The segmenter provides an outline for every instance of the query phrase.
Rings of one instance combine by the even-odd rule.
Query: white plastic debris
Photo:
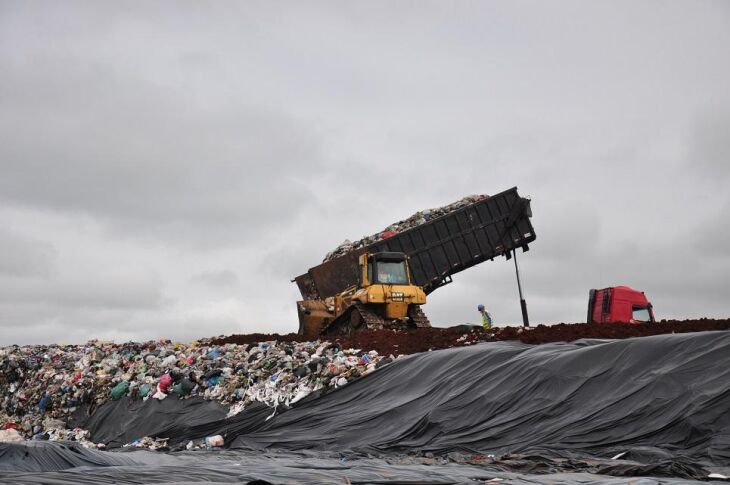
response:
[[[0,442],[18,442],[25,441],[23,437],[16,429],[0,430]]]
[[[213,435],[215,436],[206,437],[205,440],[206,447],[212,448],[213,447],[222,447],[224,444],[224,440],[222,436],[220,435]]]
[[[719,479],[726,480],[730,479],[730,477],[717,473],[710,473],[708,476],[708,478],[713,479]]]
[[[226,418],[229,418],[234,416],[238,414],[243,411],[245,407],[245,403],[241,402],[238,402],[231,406],[228,413],[227,412]]]

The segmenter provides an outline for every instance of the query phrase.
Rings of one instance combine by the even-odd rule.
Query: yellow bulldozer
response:
[[[358,283],[333,296],[323,299],[298,301],[298,308],[300,325],[299,334],[314,338],[323,333],[338,335],[347,335],[364,329],[373,330],[388,328],[430,327],[430,323],[420,308],[426,301],[426,295],[422,287],[413,284],[407,255],[399,252],[389,252],[369,253],[365,252],[358,257]]]
[[[419,224],[386,237],[382,236],[325,261],[293,279],[302,295],[302,300],[297,302],[299,318],[299,334],[315,339],[322,334],[349,334],[356,331],[385,328],[431,327],[420,307],[426,303],[426,295],[451,282],[453,275],[483,262],[502,256],[516,261],[517,249],[528,250],[528,246],[536,237],[531,222],[530,200],[519,196],[515,187],[489,197],[483,196],[466,198],[452,210],[438,215],[423,216]],[[524,324],[528,325],[526,305],[520,293]]]

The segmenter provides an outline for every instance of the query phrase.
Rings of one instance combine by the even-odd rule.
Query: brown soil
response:
[[[648,325],[614,323],[610,324],[575,324],[539,325],[535,327],[506,327],[496,328],[487,334],[481,327],[422,328],[410,330],[385,330],[361,332],[349,337],[333,337],[329,339],[342,348],[355,348],[365,350],[376,350],[382,355],[408,354],[432,350],[468,345],[479,342],[502,340],[518,340],[530,344],[537,344],[563,341],[568,342],[583,338],[618,339],[663,334],[718,330],[730,330],[730,320],[698,319],[700,320],[663,321]],[[211,343],[217,345],[229,343],[246,344],[264,341],[306,341],[296,334],[249,334],[214,338]]]

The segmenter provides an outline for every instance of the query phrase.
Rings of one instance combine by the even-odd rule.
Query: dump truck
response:
[[[600,289],[590,289],[587,316],[587,323],[651,323],[655,322],[653,307],[644,293],[627,286],[617,286]]]
[[[321,334],[347,334],[364,329],[415,327],[427,327],[430,323],[421,308],[429,294],[452,281],[453,275],[483,262],[502,256],[507,259],[516,258],[516,250],[529,251],[529,245],[536,237],[531,221],[532,213],[529,199],[521,197],[514,187],[505,191],[480,200],[401,232],[315,266],[292,280],[297,284],[303,299],[297,302],[299,321],[299,334],[314,338]],[[381,280],[378,270],[386,269]],[[524,319],[526,307],[522,299]]]

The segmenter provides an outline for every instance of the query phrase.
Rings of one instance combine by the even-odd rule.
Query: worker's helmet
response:
[[[485,308],[483,304],[479,304],[477,308],[479,312],[484,311]]]

